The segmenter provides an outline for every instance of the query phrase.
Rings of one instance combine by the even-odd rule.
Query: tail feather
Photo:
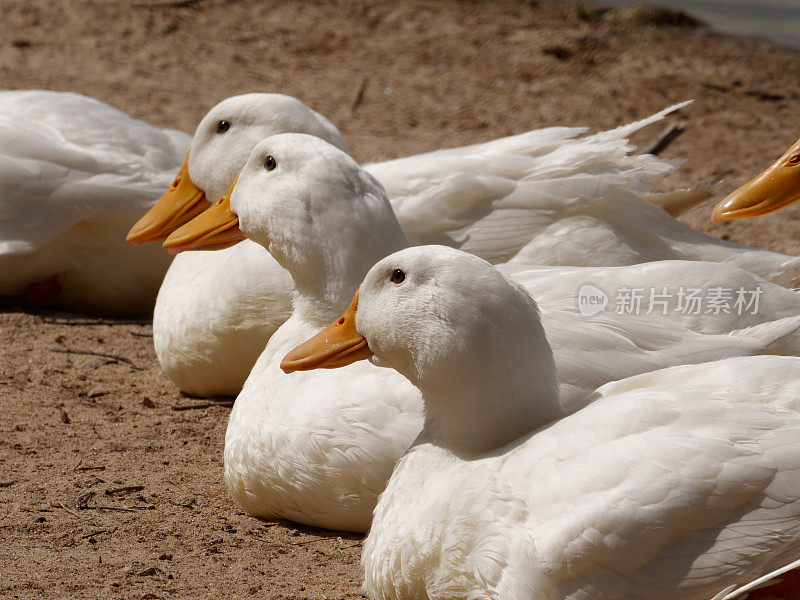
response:
[[[653,204],[660,207],[672,216],[677,217],[703,204],[709,200],[714,196],[715,185],[707,182],[702,182],[692,186],[668,192],[652,192],[644,196],[646,200]]]
[[[754,340],[766,349],[773,344],[792,334],[796,333],[800,326],[800,316],[792,316],[762,323],[730,332],[730,335],[739,336]]]
[[[795,568],[775,576],[775,578],[765,582],[747,594],[747,600],[797,600],[800,596],[800,569]]]
[[[743,600],[795,600],[800,597],[800,560],[796,560],[745,585],[735,589],[733,585],[718,593],[712,600],[732,600],[736,599]]]
[[[601,132],[586,139],[591,141],[595,141],[599,142],[611,139],[616,139],[628,137],[634,133],[647,126],[661,120],[666,116],[695,102],[691,99],[670,106],[648,117],[616,128],[611,130]]]

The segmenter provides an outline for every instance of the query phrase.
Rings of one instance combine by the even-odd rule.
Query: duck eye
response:
[[[229,121],[225,120],[221,120],[217,125],[216,133],[220,134],[224,133],[229,130],[231,125]]]
[[[276,161],[273,156],[269,155],[265,158],[264,166],[267,171],[271,171],[275,169],[277,165]]]
[[[405,273],[400,269],[395,269],[390,276],[390,280],[392,283],[399,284],[403,282],[405,278]]]
[[[800,164],[800,153],[798,153],[789,158],[788,163],[790,165],[796,165]]]

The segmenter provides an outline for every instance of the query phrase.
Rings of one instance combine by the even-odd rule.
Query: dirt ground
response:
[[[617,126],[689,97],[697,101],[678,115],[687,130],[663,155],[687,159],[686,165],[663,186],[724,178],[723,192],[733,188],[777,157],[798,135],[797,105],[800,98],[800,51],[764,41],[728,37],[619,11],[602,16],[592,7],[563,2],[509,1],[293,2],[193,0],[84,1],[0,0],[0,88],[41,88],[79,92],[99,98],[152,123],[191,131],[208,108],[227,96],[250,91],[280,91],[302,99],[337,123],[357,158],[371,160],[474,142],[549,125],[588,125],[595,129]],[[115,322],[55,313],[30,313],[6,304],[0,316],[0,598],[358,598],[360,537],[249,519],[228,500],[222,481],[222,452],[229,402],[183,398],[157,366],[149,322]],[[800,206],[760,220],[711,226],[706,205],[685,218],[691,226],[721,237],[800,255]],[[642,132],[636,141],[644,145],[656,138],[663,125]]]

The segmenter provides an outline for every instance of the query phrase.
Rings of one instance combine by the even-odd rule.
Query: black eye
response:
[[[264,166],[267,171],[271,171],[275,169],[277,165],[276,161],[273,156],[269,155],[265,158]]]
[[[219,134],[224,133],[230,129],[231,123],[226,120],[220,120],[217,126],[216,132]]]
[[[390,281],[396,284],[399,284],[403,282],[405,278],[405,273],[400,269],[395,269],[392,273],[390,277]]]

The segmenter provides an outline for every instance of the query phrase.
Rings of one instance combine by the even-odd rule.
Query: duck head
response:
[[[407,245],[381,184],[359,166],[348,154],[317,137],[303,134],[280,134],[266,139],[255,146],[235,184],[217,205],[170,235],[163,245],[170,252],[208,248],[214,249],[234,241],[237,236],[245,236],[266,248],[280,264],[290,272],[301,296],[335,306],[338,313],[344,308],[366,272],[377,260]]]
[[[480,258],[447,247],[426,246],[404,249],[378,262],[368,273],[350,307],[325,330],[287,354],[280,366],[286,372],[323,368],[337,368],[362,359],[399,371],[423,392],[426,409],[426,426],[435,438],[464,447],[495,447],[561,415],[554,358],[542,327],[536,303],[523,288]]]
[[[754,179],[734,191],[716,206],[712,213],[712,220],[716,223],[724,220],[759,216],[773,212],[800,200],[800,140],[798,140],[784,155]]]
[[[216,105],[202,120],[198,126],[185,160],[172,184],[162,197],[133,227],[128,234],[127,241],[133,245],[164,240],[171,233],[201,213],[222,197],[244,165],[253,147],[266,137],[282,132],[300,132],[318,137],[347,152],[347,148],[337,128],[328,120],[297,99],[279,94],[253,93],[229,98]]]

